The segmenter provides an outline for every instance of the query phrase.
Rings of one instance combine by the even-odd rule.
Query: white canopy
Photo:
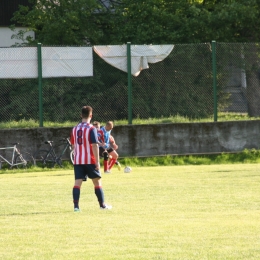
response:
[[[138,76],[143,69],[149,68],[148,63],[155,63],[163,60],[170,54],[174,47],[174,45],[131,45],[131,72],[133,76]],[[113,66],[127,73],[127,45],[116,45],[114,46],[94,46],[94,51],[103,59],[108,63]]]

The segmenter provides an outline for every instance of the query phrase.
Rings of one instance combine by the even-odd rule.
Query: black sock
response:
[[[100,207],[104,207],[104,195],[103,191],[102,186],[95,186],[95,193],[99,202],[100,206]]]
[[[79,204],[80,192],[80,187],[78,186],[74,186],[73,188],[72,195],[73,193],[73,198],[74,208],[79,208]]]

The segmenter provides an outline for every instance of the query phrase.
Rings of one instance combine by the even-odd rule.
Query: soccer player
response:
[[[94,121],[93,124],[94,128],[95,126],[97,130],[98,139],[99,143],[99,156],[104,158],[104,171],[106,174],[108,167],[108,162],[109,156],[107,150],[102,148],[106,145],[104,141],[104,133],[100,128],[100,122],[96,121]]]
[[[110,137],[111,131],[113,128],[113,123],[112,121],[108,121],[105,126],[101,127],[101,129],[99,130],[103,131],[105,145],[104,146],[100,146],[99,149],[100,154],[103,154],[104,152],[104,172],[106,173],[110,173],[111,171],[111,169],[116,162],[117,162],[118,156],[117,152],[110,146]],[[110,160],[108,163],[109,156],[111,156]],[[106,150],[108,154],[105,153]],[[119,163],[119,166],[121,169],[120,165]]]
[[[113,137],[109,134],[110,135],[106,137],[106,141],[105,139],[104,132],[105,131],[100,129],[100,122],[96,121],[94,121],[93,124],[97,129],[99,144],[99,155],[104,158],[104,172],[106,173],[110,173],[111,166],[110,166],[112,162],[111,161],[113,158],[111,154],[109,153],[111,153],[118,148]],[[118,156],[117,154],[116,160],[114,164],[116,164],[119,170],[121,170],[121,166],[119,162],[117,160]],[[110,162],[109,160],[110,158]]]
[[[92,117],[92,107],[88,106],[84,106],[81,110],[82,123],[80,123],[72,129],[71,138],[71,143],[74,150],[74,169],[75,181],[72,193],[73,197],[74,208],[74,212],[80,212],[79,206],[80,192],[81,185],[84,178],[88,178],[91,179],[94,185],[94,191],[99,203],[100,209],[110,209],[113,207],[105,204],[104,199],[104,193],[102,187],[101,178],[99,157],[98,142],[97,130],[94,126],[89,123]]]
[[[93,126],[97,129],[98,141],[99,146],[103,146],[105,145],[104,140],[104,135],[103,131],[100,130],[100,122],[96,121],[94,121],[93,124]]]

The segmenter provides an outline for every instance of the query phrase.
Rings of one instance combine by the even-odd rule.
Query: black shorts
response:
[[[108,153],[112,153],[110,152],[114,151],[114,149],[110,147],[107,149],[102,148],[104,147],[99,147],[99,156],[102,157],[103,157],[103,153],[106,149]]]
[[[84,164],[82,165],[74,165],[74,170],[75,180],[80,179],[84,179],[88,177],[88,178],[92,179],[97,178],[101,178],[101,174],[100,171],[95,169],[95,164]]]

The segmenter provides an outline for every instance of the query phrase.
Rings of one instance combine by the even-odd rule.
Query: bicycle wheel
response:
[[[74,151],[73,149],[70,153],[70,159],[73,165],[74,163]]]
[[[33,157],[30,153],[26,152],[21,153],[23,154],[18,154],[15,158],[14,163],[18,165],[15,165],[16,168],[27,168],[25,167],[29,168],[35,166],[35,161]]]
[[[53,157],[49,152],[48,150],[40,150],[38,151],[37,151],[34,157],[36,164],[39,167],[47,167],[51,168],[54,167],[55,163],[55,161]]]

